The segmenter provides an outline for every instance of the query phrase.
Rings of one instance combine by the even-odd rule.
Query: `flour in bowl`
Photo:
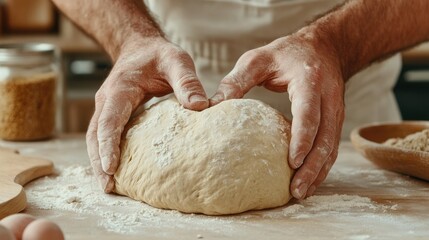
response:
[[[404,138],[391,138],[384,142],[383,144],[389,146],[390,146],[407,149],[409,150],[429,152],[429,129],[426,129],[419,132],[414,133],[409,135]]]

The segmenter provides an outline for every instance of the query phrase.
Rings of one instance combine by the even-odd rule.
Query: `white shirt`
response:
[[[341,0],[145,0],[147,5],[171,41],[179,45],[191,55],[196,65],[197,73],[208,95],[211,96],[215,92],[219,82],[233,67],[240,56],[247,51],[267,44],[277,38],[288,35],[306,25],[312,20],[344,1]],[[346,85],[345,103],[346,107],[346,116],[343,129],[343,138],[348,138],[351,130],[357,126],[371,122],[400,121],[400,113],[392,90],[399,74],[401,63],[399,54],[387,60],[373,65],[352,77]],[[291,117],[289,99],[287,94],[274,93],[260,87],[256,87],[244,97],[259,99],[269,104]]]

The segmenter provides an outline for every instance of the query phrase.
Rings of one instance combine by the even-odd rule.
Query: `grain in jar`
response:
[[[12,45],[0,45],[0,138],[7,140],[20,141],[24,141],[46,139],[53,136],[55,131],[59,93],[59,78],[58,69],[55,58],[55,47],[49,44],[14,44]]]

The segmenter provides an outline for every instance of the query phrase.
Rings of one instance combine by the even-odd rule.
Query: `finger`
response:
[[[99,153],[101,160],[102,170],[109,175],[113,175],[116,171],[119,164],[120,150],[120,142],[122,133],[126,124],[130,118],[133,110],[138,106],[138,101],[130,101],[135,98],[131,97],[136,93],[133,92],[139,90],[134,88],[133,89],[121,90],[117,91],[113,95],[106,99],[98,121],[97,132],[97,136],[99,147]],[[141,99],[145,98],[142,93]]]
[[[189,55],[183,52],[179,52],[175,55],[171,56],[165,71],[167,75],[167,80],[173,89],[176,97],[181,104],[186,108],[199,111],[204,109],[209,106],[209,102],[206,94],[201,83],[198,79],[195,72],[195,67],[193,62]]]
[[[101,161],[99,154],[99,149],[97,137],[97,125],[100,114],[104,104],[104,100],[97,99],[96,104],[96,108],[93,116],[90,122],[87,132],[86,136],[87,150],[91,165],[93,169],[95,175],[104,192],[108,193],[112,191],[114,187],[114,183],[112,177],[108,175],[102,170]]]
[[[232,71],[224,77],[221,81],[215,94],[210,99],[210,105],[212,106],[217,104],[224,100],[241,98],[254,87],[263,83],[267,78],[271,78],[271,74],[273,67],[271,66],[273,63],[271,54],[263,50],[257,49],[246,52],[240,57]]]
[[[337,157],[338,151],[333,151],[326,162],[325,163],[314,182],[311,185],[308,189],[307,194],[306,192],[306,197],[312,196],[317,188],[326,178],[335,161]]]
[[[311,186],[310,187],[307,193],[307,197],[313,195],[313,194],[316,189],[326,178],[329,172],[336,160],[338,155],[338,149],[341,138],[342,126],[344,118],[344,103],[340,104],[340,108],[337,113],[337,136],[335,144],[335,147],[327,161],[320,172],[318,176]]]
[[[321,105],[321,99],[320,90],[316,89],[320,86],[316,84],[309,84],[305,81],[293,81],[288,85],[288,90],[291,102],[291,110],[293,117],[291,131],[291,135],[289,157],[289,163],[292,168],[296,169],[301,166],[306,156],[307,156],[311,149],[319,128],[321,111],[320,109]]]
[[[308,189],[314,181],[328,158],[336,147],[337,139],[337,133],[338,125],[336,109],[334,103],[325,99],[322,100],[322,112],[320,126],[313,147],[307,156],[303,165],[298,170],[293,179],[291,186],[292,193],[295,198],[301,199],[305,196]]]

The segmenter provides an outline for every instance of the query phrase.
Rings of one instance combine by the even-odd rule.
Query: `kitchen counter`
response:
[[[26,186],[29,205],[25,212],[41,217],[46,217],[58,223],[64,231],[67,239],[285,239],[289,237],[293,239],[429,239],[429,183],[409,177],[379,169],[356,152],[349,141],[341,143],[338,159],[328,178],[316,192],[315,196],[303,201],[292,200],[287,206],[265,211],[254,211],[234,216],[214,217],[179,213],[174,211],[157,210],[146,205],[120,196],[103,194],[95,183],[95,177],[91,174],[83,135],[66,135],[49,141],[20,143],[0,141],[0,146],[19,149],[21,154],[42,157],[53,161],[57,169],[57,175],[43,178],[35,181]]]

